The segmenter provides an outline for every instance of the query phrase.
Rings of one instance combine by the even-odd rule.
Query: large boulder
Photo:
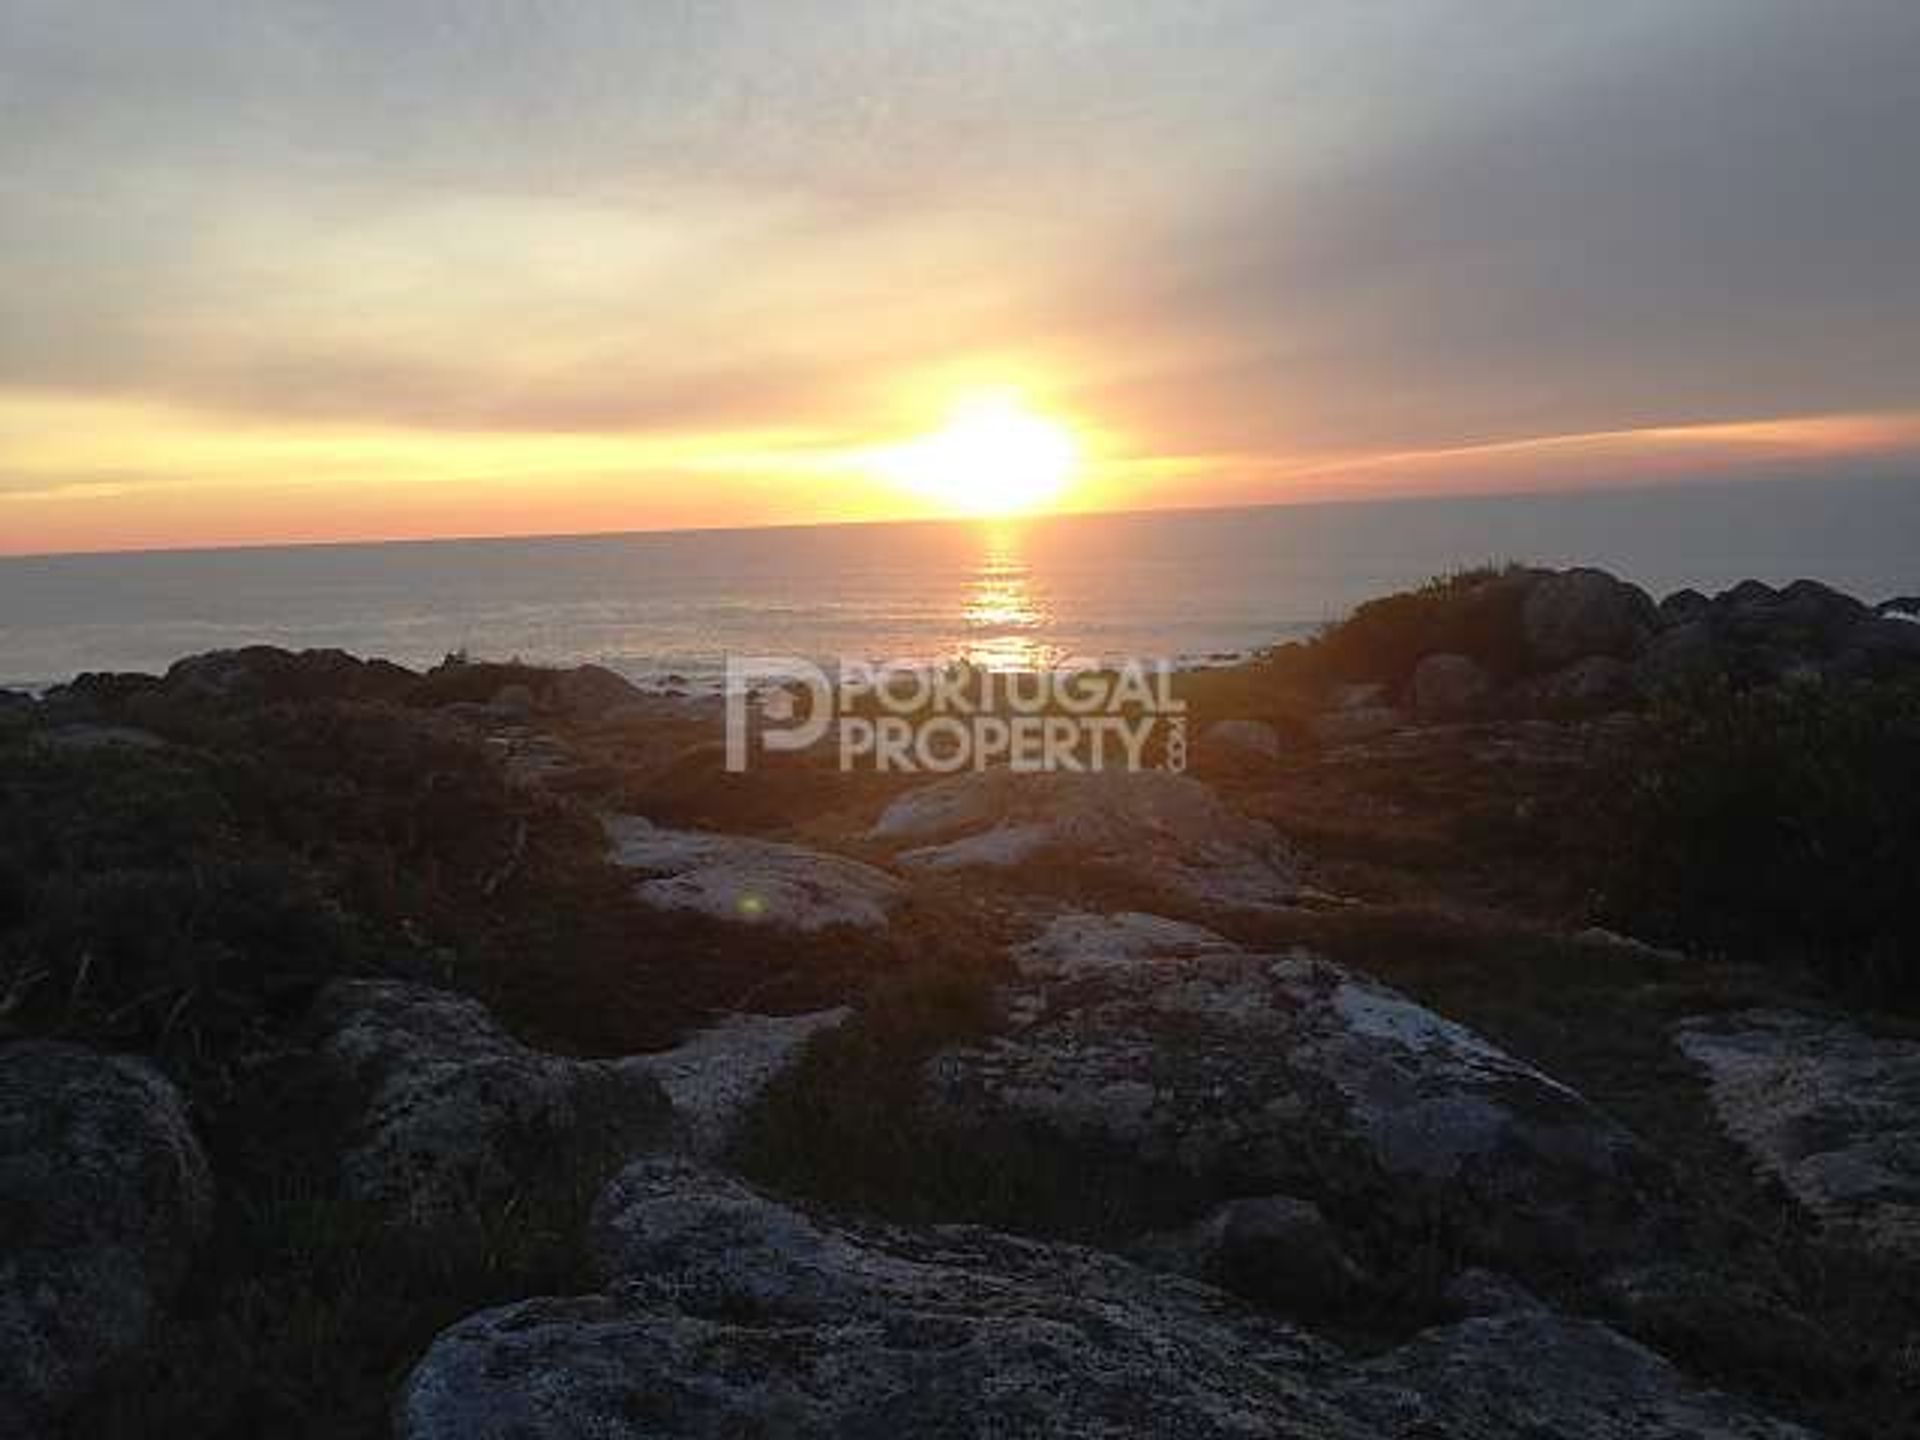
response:
[[[159,1073],[144,1063],[63,1044],[33,1041],[0,1048],[0,1435],[53,1434],[55,1418],[149,1337],[210,1218],[213,1191],[209,1169],[180,1096]]]
[[[1238,815],[1197,779],[1162,771],[1022,772],[992,770],[945,778],[894,800],[870,832],[870,839],[902,847],[899,864],[923,870],[1020,869],[1040,859],[1066,867],[1099,867],[1194,901],[1244,907],[1285,903],[1299,892],[1299,863],[1269,824]]]
[[[1465,655],[1442,653],[1425,656],[1415,667],[1411,682],[1411,696],[1414,710],[1426,720],[1460,719],[1475,714],[1485,705],[1493,690],[1491,678],[1479,664]]]
[[[1791,681],[1881,679],[1920,670],[1920,626],[1896,619],[1826,585],[1803,579],[1777,589],[1758,581],[1745,581],[1707,600],[1692,596],[1684,606],[1663,602],[1664,627],[1637,661],[1638,679],[1654,692],[1716,678],[1744,685]]]
[[[954,1227],[923,1232],[830,1225],[768,1199],[734,1179],[688,1166],[656,1162],[627,1170],[597,1207],[595,1245],[609,1287],[603,1295],[526,1301],[474,1316],[438,1337],[407,1381],[396,1408],[398,1440],[522,1440],[760,1435],[825,1440],[904,1435],[933,1437],[1186,1435],[1197,1440],[1360,1440],[1365,1434],[1312,1392],[1331,1355],[1296,1331],[1246,1315],[1216,1293],[1093,1252]]]
[[[398,1225],[428,1225],[474,1213],[545,1185],[581,1183],[637,1152],[683,1139],[663,1087],[644,1062],[575,1059],[538,1051],[516,1041],[479,1002],[427,987],[393,981],[336,981],[321,992],[315,1013],[322,1062],[354,1115],[339,1164],[342,1192]]]
[[[1711,600],[1699,590],[1689,587],[1668,594],[1657,605],[1657,620],[1662,629],[1704,618],[1711,612]]]
[[[1875,1038],[1842,1021],[1785,1011],[1760,1010],[1687,1021],[1676,1030],[1678,1047],[1704,1071],[1718,1120],[1762,1170],[1774,1177],[1841,1241],[1909,1261],[1920,1260],[1920,1041]]]
[[[811,932],[839,926],[876,930],[887,925],[891,909],[906,895],[903,882],[870,865],[852,859],[794,845],[714,832],[666,829],[638,816],[622,815],[606,821],[613,863],[641,876],[634,893],[644,903],[657,909],[692,911],[722,920]]]
[[[1540,668],[1556,668],[1596,654],[1625,659],[1636,653],[1655,629],[1657,618],[1653,602],[1645,592],[1599,569],[1581,568],[1545,575],[1528,590],[1522,609],[1525,638],[1533,662]]]
[[[1406,997],[1307,952],[1248,953],[1191,926],[1161,940],[1137,917],[1067,916],[1015,955],[1017,973],[1002,995],[1008,1028],[993,1039],[940,1051],[924,1067],[929,1122],[952,1133],[955,1145],[1033,1144],[1093,1174],[1116,1166],[1174,1181],[1174,1189],[1228,1196],[1279,1192],[1314,1201],[1330,1216],[1366,1215],[1378,1230],[1442,1224],[1469,1248],[1509,1268],[1587,1261],[1641,1241],[1659,1171],[1638,1142],[1567,1087]]]
[[[1494,1440],[1528,1433],[1568,1440],[1790,1440],[1802,1433],[1688,1381],[1662,1360],[1601,1326],[1529,1310],[1441,1329],[1362,1362],[1202,1285],[1152,1273],[1101,1253],[959,1226],[919,1230],[831,1222],[783,1205],[728,1177],[677,1162],[648,1161],[626,1170],[597,1206],[594,1244],[607,1288],[597,1295],[529,1300],[477,1314],[441,1334],[414,1369],[395,1406],[398,1440],[638,1440],[655,1437],[781,1436],[801,1440],[881,1440],[892,1436],[1106,1440],[1153,1434],[1209,1440]]]

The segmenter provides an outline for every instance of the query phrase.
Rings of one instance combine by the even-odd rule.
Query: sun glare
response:
[[[955,403],[941,429],[882,453],[879,467],[889,478],[941,504],[977,515],[1009,515],[1041,508],[1059,495],[1071,481],[1079,463],[1079,444],[1066,425],[1030,410],[1015,393],[998,391],[966,395]]]

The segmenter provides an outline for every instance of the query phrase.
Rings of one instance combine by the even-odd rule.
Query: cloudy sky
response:
[[[927,507],[865,458],[936,424],[956,395],[1010,387],[1079,436],[1085,470],[1063,503],[1097,509],[1907,466],[1920,445],[1920,11],[1910,0],[1392,0],[762,0],[470,0],[466,3],[0,1],[0,551],[804,521],[919,513]]]

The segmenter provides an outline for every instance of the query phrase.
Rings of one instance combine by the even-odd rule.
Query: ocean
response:
[[[1501,560],[1603,566],[1660,594],[1687,585],[1711,591],[1750,577],[1778,583],[1809,575],[1871,600],[1920,591],[1920,481],[1879,478],[1827,482],[1771,481],[1545,495],[1458,497],[1091,516],[165,552],[0,559],[0,686],[36,689],[86,670],[159,670],[184,654],[254,643],[345,649],[423,667],[456,650],[476,658],[605,664],[646,685],[715,686],[729,654],[935,661],[963,656],[999,668],[1045,665],[1071,657],[1144,657],[1207,664],[1313,631],[1364,599],[1464,565]]]

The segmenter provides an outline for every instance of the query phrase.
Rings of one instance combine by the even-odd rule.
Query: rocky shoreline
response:
[[[235,651],[184,659],[163,676],[88,676],[0,705],[0,1433],[93,1435],[700,1436],[1870,1436],[1920,1426],[1920,1182],[1911,1099],[1920,1060],[1898,895],[1914,876],[1903,800],[1920,624],[1810,582],[1654,599],[1600,570],[1470,571],[1366,606],[1316,640],[1180,679],[1195,737],[1190,773],[844,775],[824,751],[728,773],[717,701],[641,693],[609,671],[456,662],[424,674],[333,652]],[[1805,823],[1784,839],[1709,831],[1747,792]],[[1692,754],[1726,754],[1728,778],[1672,769]],[[1732,927],[1718,868],[1753,890]],[[1822,757],[1804,791],[1772,754]],[[1908,868],[1870,887],[1862,856]]]

